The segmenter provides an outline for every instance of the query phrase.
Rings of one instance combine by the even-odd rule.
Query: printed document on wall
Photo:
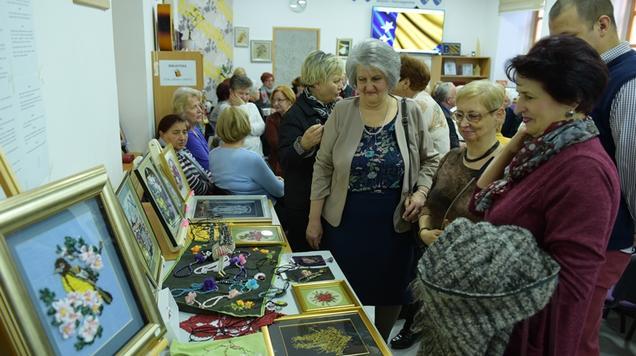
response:
[[[23,191],[34,188],[46,182],[48,178],[48,148],[46,132],[46,118],[38,72],[38,62],[35,43],[32,0],[0,0],[0,148],[4,151]]]

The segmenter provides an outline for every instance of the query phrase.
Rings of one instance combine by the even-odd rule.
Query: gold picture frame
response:
[[[101,9],[106,10],[110,8],[110,0],[73,0],[74,3],[78,4],[85,5]]]
[[[327,349],[331,354],[360,355],[393,355],[373,324],[360,306],[346,311],[286,316],[277,319],[262,332],[268,340],[268,348],[271,354],[291,356],[323,353]],[[336,343],[337,350],[333,350],[334,344],[326,345],[328,341],[333,341],[333,337],[340,338],[341,342]],[[328,333],[320,333],[320,330],[330,329]]]
[[[159,157],[161,168],[174,188],[179,194],[179,196],[184,203],[187,201],[191,193],[191,188],[183,171],[176,152],[171,145],[167,145],[161,153]]]
[[[292,285],[292,291],[298,307],[301,313],[310,313],[345,310],[361,306],[360,305],[355,295],[347,283],[343,280],[336,280],[332,281],[325,281],[304,283]]]
[[[8,160],[8,158],[0,148],[0,185],[2,188],[6,197],[11,197],[20,193],[21,190],[19,186],[17,178]]]
[[[143,261],[144,269],[153,287],[157,287],[159,285],[162,266],[161,250],[156,237],[149,222],[137,193],[133,184],[130,171],[125,176],[117,190],[116,194],[121,206],[137,246],[137,257]]]
[[[284,232],[280,225],[239,224],[233,223],[228,226],[236,246],[253,246],[276,245],[285,245],[287,244]]]
[[[20,354],[44,355],[105,352],[126,355],[155,352],[159,346],[167,344],[163,336],[166,332],[151,290],[147,288],[142,263],[133,252],[135,246],[119,203],[110,185],[105,168],[101,166],[27,192],[0,203],[0,313],[3,326],[8,333],[11,346]]]

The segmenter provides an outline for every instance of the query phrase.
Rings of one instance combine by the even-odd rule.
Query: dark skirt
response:
[[[340,226],[334,227],[323,220],[323,246],[331,252],[357,295],[364,305],[402,305],[409,301],[408,285],[414,277],[413,263],[415,252],[415,242],[410,238],[408,233],[398,233],[394,231],[393,215],[400,198],[400,192],[396,190],[388,190],[381,193],[364,192],[348,193]]]

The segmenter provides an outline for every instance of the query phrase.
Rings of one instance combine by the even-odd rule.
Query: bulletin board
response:
[[[272,59],[273,73],[277,83],[285,84],[289,85],[296,77],[300,76],[301,67],[304,60],[309,53],[320,48],[320,29],[316,28],[273,27],[273,40]]]
[[[172,112],[172,97],[174,92],[180,87],[185,86],[194,88],[202,91],[204,86],[203,71],[203,56],[201,52],[193,51],[160,51],[152,53],[153,83],[153,89],[155,120],[155,129],[163,116],[173,113]]]

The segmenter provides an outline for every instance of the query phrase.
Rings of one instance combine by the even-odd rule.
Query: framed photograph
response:
[[[86,5],[94,7],[105,10],[110,8],[110,0],[73,0],[73,2],[77,4]]]
[[[457,67],[455,61],[452,61],[446,60],[443,65],[444,75],[457,75]]]
[[[337,39],[336,48],[336,53],[335,51],[336,56],[343,57],[348,57],[349,54],[352,46],[352,39]]]
[[[276,355],[299,356],[323,354],[338,355],[391,355],[391,352],[375,327],[367,317],[362,308],[359,307],[348,311],[314,314],[303,314],[283,317],[275,320],[273,324],[268,326],[265,332],[271,346],[271,352]]]
[[[20,189],[17,178],[9,162],[7,157],[0,148],[0,184],[6,197],[10,197],[16,195],[20,193]]]
[[[7,330],[11,330],[9,338],[19,354],[50,355],[78,355],[147,353],[163,340],[165,330],[151,290],[147,286],[142,264],[134,252],[136,248],[118,201],[110,185],[106,171],[102,166],[0,202],[0,293],[4,302],[0,313]]]
[[[171,185],[178,194],[181,201],[185,203],[189,197],[191,190],[190,186],[179,162],[179,160],[176,152],[171,145],[167,145],[163,150],[160,156],[160,161],[161,167]]]
[[[292,285],[293,294],[297,302],[298,307],[301,313],[310,313],[349,309],[359,305],[356,298],[346,282],[342,280],[330,281],[315,282],[300,284],[296,284]]]
[[[466,76],[473,76],[474,70],[473,64],[471,63],[463,63],[461,69],[462,67],[462,70],[461,75]]]
[[[194,196],[192,199],[192,208],[189,218],[193,221],[197,221],[215,219],[221,219],[227,222],[256,223],[266,223],[271,224],[272,218],[271,210],[268,199],[265,195],[251,195],[237,196],[227,195],[225,196]]]
[[[250,40],[250,54],[251,62],[272,62],[272,41],[262,40]]]
[[[247,27],[234,27],[234,46],[237,47],[248,47],[249,45],[249,28]]]
[[[144,263],[145,270],[153,285],[157,286],[159,282],[162,264],[160,248],[133,185],[130,174],[128,172],[117,190],[116,194],[132,232],[132,235],[135,239],[136,244],[139,248],[140,257]]]
[[[253,225],[233,224],[228,227],[236,246],[285,245],[286,243],[283,230],[280,225]]]
[[[170,239],[173,246],[179,246],[178,240],[179,230],[181,225],[182,217],[179,210],[172,200],[164,183],[161,178],[161,175],[153,164],[149,155],[146,155],[135,169],[135,172],[157,214],[166,233]]]

